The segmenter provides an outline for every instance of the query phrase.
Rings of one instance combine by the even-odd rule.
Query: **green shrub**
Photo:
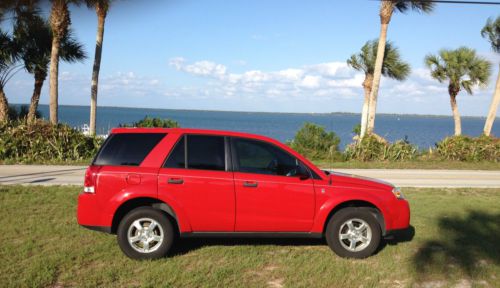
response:
[[[21,121],[11,121],[0,124],[0,162],[10,161],[18,163],[36,163],[71,161],[85,161],[91,159],[97,152],[102,140],[98,138],[85,136],[80,132],[64,124],[52,125],[45,121],[38,121],[30,126]]]
[[[340,142],[340,138],[333,132],[326,132],[324,127],[316,125],[312,123],[305,123],[296,134],[294,139],[287,143],[291,148],[309,159],[316,160],[323,160],[340,158],[340,154],[338,146]]]
[[[362,141],[349,144],[346,148],[344,155],[345,160],[370,161],[403,161],[416,159],[419,155],[418,148],[407,141],[407,139],[403,140],[399,140],[393,143],[389,143],[370,135],[369,135],[364,137]]]
[[[353,132],[354,134],[359,136],[361,133],[361,124],[358,124],[354,126],[352,130],[352,134]]]
[[[119,126],[124,127],[137,127],[154,128],[152,127],[159,128],[176,128],[180,127],[177,121],[169,119],[164,119],[157,117],[151,118],[153,117],[146,116],[145,118],[141,120],[130,125],[131,124],[122,124]]]
[[[465,136],[454,136],[445,138],[440,142],[436,143],[436,151],[440,158],[446,160],[467,161],[471,162],[482,161],[500,162],[500,138],[490,137],[484,135],[476,138]]]

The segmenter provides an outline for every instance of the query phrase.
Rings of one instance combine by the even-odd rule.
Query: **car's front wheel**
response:
[[[329,246],[336,254],[342,257],[353,258],[365,258],[373,254],[378,247],[381,237],[381,230],[378,222],[370,208],[356,207],[349,207],[341,210],[334,214],[329,221],[326,231],[326,239]]]
[[[131,211],[123,218],[118,227],[117,234],[118,243],[122,251],[129,257],[135,259],[158,259],[166,256],[172,245],[174,240],[174,230],[171,222],[163,212],[149,207],[140,207]]]

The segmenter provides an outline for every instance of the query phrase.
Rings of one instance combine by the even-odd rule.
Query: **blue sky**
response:
[[[360,112],[363,95],[361,87],[363,75],[346,66],[345,60],[367,41],[378,37],[380,27],[378,15],[379,2],[370,0],[330,1],[262,1],[179,0],[168,1],[117,1],[111,9],[106,24],[98,104],[109,106],[283,112]],[[442,48],[454,48],[464,45],[475,48],[480,55],[495,63],[489,87],[477,89],[473,97],[461,92],[458,101],[462,115],[485,115],[489,106],[500,57],[490,51],[489,43],[479,35],[487,18],[499,15],[499,6],[439,4],[431,15],[412,13],[394,15],[389,28],[388,37],[399,48],[403,58],[411,64],[413,72],[407,81],[399,82],[387,79],[382,79],[378,111],[388,113],[433,114],[451,115],[446,85],[430,79],[422,61],[426,54],[436,52]],[[60,71],[60,104],[88,105],[90,96],[90,81],[95,42],[96,14],[85,7],[72,7],[72,26],[76,36],[84,45],[90,58],[79,64],[62,64]],[[32,91],[33,81],[28,74],[20,72],[5,86],[10,103],[28,103]],[[48,103],[48,80],[42,94],[41,103]]]

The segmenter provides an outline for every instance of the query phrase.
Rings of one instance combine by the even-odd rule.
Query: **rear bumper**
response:
[[[107,227],[111,226],[111,219],[104,219],[110,217],[104,217],[103,209],[100,207],[97,195],[89,193],[81,193],[78,198],[77,215],[78,224],[87,227]]]

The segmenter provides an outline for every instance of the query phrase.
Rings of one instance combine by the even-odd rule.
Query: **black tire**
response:
[[[329,246],[338,256],[348,258],[365,258],[372,255],[379,246],[381,238],[381,229],[379,224],[374,215],[375,211],[371,208],[357,207],[349,207],[336,212],[330,219],[327,225],[325,237]],[[353,240],[349,239],[340,240],[340,235],[341,233],[350,237],[349,231],[353,231],[348,226],[348,222],[358,229],[363,222],[370,228],[357,232],[360,234],[352,235]],[[363,236],[363,240],[370,238],[370,240],[362,243],[360,239],[355,237],[359,237]],[[351,241],[355,243],[354,249],[350,247]],[[368,231],[371,233],[371,237],[367,237]]]
[[[117,235],[118,244],[125,255],[133,259],[141,260],[148,259],[156,259],[165,257],[171,248],[175,238],[174,229],[170,220],[162,211],[149,207],[140,207],[131,211],[125,215],[118,226]],[[129,243],[128,233],[134,231],[140,235],[142,230],[136,229],[133,225],[136,220],[145,225],[152,222],[146,219],[154,220],[157,224],[149,235],[152,237],[156,237],[160,236],[162,242],[153,240],[150,242],[157,246],[150,246],[153,251],[145,252],[141,252],[135,249],[143,249],[146,247],[140,247],[142,243],[138,241],[136,245]],[[149,228],[150,224],[145,228]]]

